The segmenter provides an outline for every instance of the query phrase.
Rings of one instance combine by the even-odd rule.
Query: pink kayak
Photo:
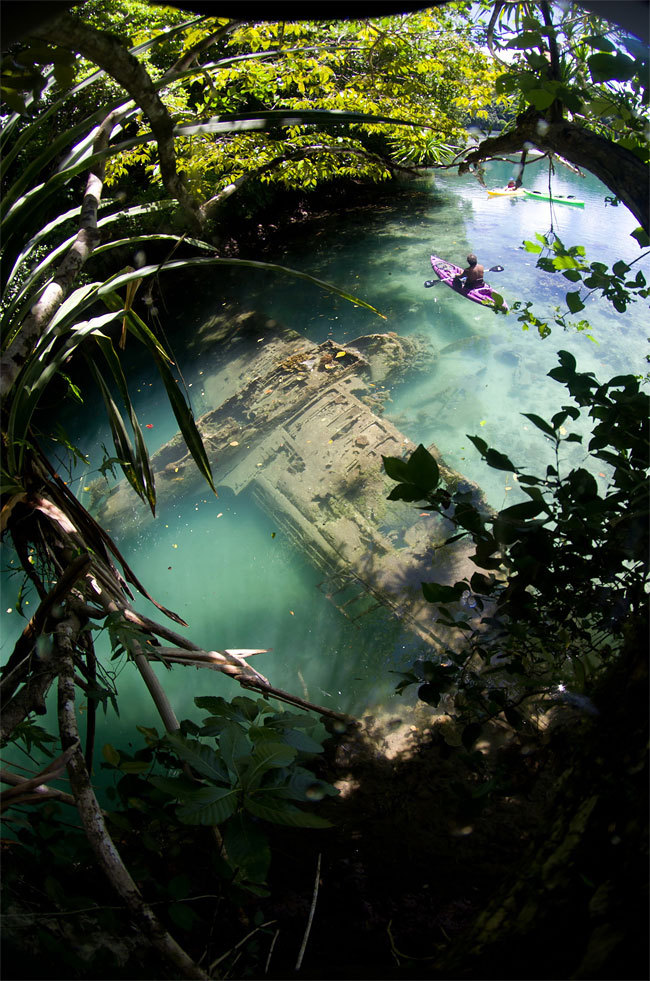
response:
[[[462,268],[437,256],[431,255],[431,265],[433,270],[442,282],[443,282],[461,295],[473,301],[483,305],[495,305],[492,294],[492,289],[487,283],[483,286],[468,290],[463,289],[462,286],[458,288],[453,285],[454,276],[458,276],[463,272]],[[503,307],[507,310],[507,306],[504,301]]]

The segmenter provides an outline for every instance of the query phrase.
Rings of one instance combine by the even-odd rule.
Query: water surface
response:
[[[545,439],[520,412],[550,416],[566,400],[567,390],[545,376],[556,364],[559,347],[574,353],[580,368],[604,380],[617,373],[645,373],[647,309],[638,302],[624,316],[595,296],[579,316],[590,320],[592,337],[555,328],[548,339],[524,332],[514,316],[497,315],[438,285],[426,290],[432,252],[461,264],[471,250],[486,267],[500,263],[505,269],[486,277],[508,302],[534,300],[536,313],[550,318],[572,283],[534,268],[537,257],[521,249],[521,241],[552,230],[568,245],[584,244],[590,261],[635,260],[640,250],[630,235],[637,223],[624,208],[606,204],[607,189],[591,176],[581,178],[563,170],[553,177],[553,190],[585,199],[585,210],[526,199],[490,198],[473,177],[446,173],[422,176],[375,204],[303,226],[274,261],[310,272],[374,304],[385,320],[303,282],[252,271],[210,272],[175,323],[165,319],[165,330],[180,364],[197,416],[213,406],[214,394],[205,383],[223,360],[223,350],[194,347],[190,339],[203,322],[231,301],[256,310],[318,343],[328,337],[343,343],[363,334],[388,330],[428,341],[431,358],[395,386],[383,389],[386,416],[414,443],[436,444],[449,464],[481,484],[494,507],[519,499],[514,476],[485,467],[465,434],[477,434],[521,465],[542,473],[548,461]],[[254,663],[275,684],[321,704],[358,715],[379,709],[398,713],[404,701],[393,694],[397,671],[430,652],[383,609],[354,624],[345,618],[318,588],[324,578],[243,491],[238,497],[222,487],[216,500],[205,488],[162,511],[132,538],[118,537],[118,544],[155,599],[179,613],[189,624],[188,637],[209,649],[229,647],[272,648]],[[159,725],[154,709],[132,665],[110,662],[106,640],[99,642],[107,668],[119,670],[120,720],[109,715],[99,741],[140,743],[133,725]],[[131,391],[152,452],[176,433],[175,420],[145,361],[132,363]],[[195,714],[191,700],[198,694],[238,695],[239,686],[213,671],[157,668],[180,718]],[[93,468],[101,461],[101,444],[111,445],[102,416],[88,413],[68,423],[71,438],[91,453],[91,465],[72,486],[85,503]],[[23,624],[15,611],[2,613],[4,658]],[[513,172],[504,162],[487,166],[487,186],[503,186]],[[549,181],[545,163],[526,170],[526,186],[545,190]],[[14,606],[16,582],[3,573],[3,612]],[[160,617],[145,600],[137,608]],[[573,444],[575,464],[585,453]],[[173,290],[171,277],[163,289]]]

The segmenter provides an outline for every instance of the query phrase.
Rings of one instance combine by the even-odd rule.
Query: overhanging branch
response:
[[[647,167],[634,153],[584,127],[565,120],[550,123],[534,110],[529,110],[518,118],[515,128],[496,137],[487,138],[466,154],[459,170],[463,174],[473,166],[503,154],[526,150],[533,146],[543,151],[560,155],[578,167],[589,171],[611,190],[614,195],[624,203],[645,231],[649,232],[650,216],[650,197]]]

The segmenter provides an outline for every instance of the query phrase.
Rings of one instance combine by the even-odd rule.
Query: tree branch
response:
[[[634,153],[602,137],[588,129],[566,120],[550,123],[533,108],[518,117],[515,128],[496,137],[487,138],[467,153],[459,169],[459,173],[465,173],[473,166],[504,153],[526,150],[531,144],[543,151],[560,155],[578,167],[590,171],[622,201],[648,233],[650,222],[650,192],[646,166]]]
[[[175,976],[206,981],[209,977],[189,956],[164,928],[142,896],[124,864],[107,830],[102,813],[89,780],[88,773],[80,747],[74,706],[73,645],[71,638],[79,629],[72,619],[61,623],[57,629],[60,668],[58,704],[59,725],[63,750],[76,746],[68,762],[69,780],[86,834],[99,864],[115,891],[120,897],[146,939],[175,970]]]
[[[169,194],[177,199],[193,232],[200,233],[201,223],[198,205],[186,186],[183,176],[177,170],[173,131],[174,125],[170,115],[144,66],[110,33],[93,29],[71,14],[64,13],[51,22],[46,30],[40,29],[34,32],[33,36],[81,54],[99,66],[125,89],[147,117],[157,143],[162,181]]]
[[[105,161],[101,160],[88,176],[80,213],[79,228],[75,241],[58,267],[51,282],[20,327],[19,331],[0,360],[0,397],[5,398],[24,363],[49,322],[60,306],[76,280],[79,272],[98,244],[97,215],[102,193],[105,168]],[[114,111],[108,115],[98,129],[93,145],[93,153],[107,148],[115,117]]]

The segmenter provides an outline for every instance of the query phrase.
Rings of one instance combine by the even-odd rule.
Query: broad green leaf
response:
[[[542,111],[548,108],[556,100],[557,96],[555,92],[544,89],[530,89],[525,94],[525,99],[537,109]]]
[[[631,233],[631,237],[635,239],[642,248],[647,248],[650,244],[650,238],[643,228],[639,226]]]
[[[176,814],[180,821],[187,824],[195,824],[211,826],[218,825],[224,822],[236,811],[239,801],[239,790],[229,787],[207,786],[184,796],[183,803],[176,808]]]
[[[126,773],[133,774],[139,774],[147,772],[150,768],[152,764],[142,761],[126,761],[121,763],[119,769]]]
[[[421,443],[411,455],[407,463],[407,480],[415,485],[425,492],[433,491],[439,483],[439,469],[435,460]]]
[[[589,57],[587,61],[593,81],[597,83],[611,81],[628,81],[636,75],[637,69],[635,61],[619,52],[614,55],[600,52]]]
[[[221,760],[210,747],[195,740],[189,740],[176,733],[166,733],[165,741],[177,755],[199,773],[215,781],[229,783],[228,775]]]
[[[253,747],[244,731],[238,723],[229,721],[219,737],[219,751],[224,762],[227,767],[232,779],[241,779],[241,775],[244,768],[244,761],[252,755]]]
[[[485,458],[488,465],[495,469],[516,472],[516,468],[507,456],[491,448],[486,450]]]
[[[542,500],[536,501],[525,501],[511,506],[499,512],[499,517],[510,519],[524,520],[533,518],[543,512],[548,513],[548,507]]]
[[[260,741],[255,746],[245,768],[240,769],[242,786],[247,793],[257,789],[268,770],[287,768],[296,758],[298,749],[284,743]]]
[[[427,601],[433,603],[438,604],[458,601],[462,594],[462,588],[457,586],[452,586],[431,582],[424,582],[421,584],[423,595]]]
[[[607,52],[612,52],[615,50],[615,46],[612,41],[605,37],[600,35],[594,35],[584,38],[583,43],[597,50]]]
[[[234,814],[227,824],[224,836],[224,847],[229,861],[233,866],[242,870],[244,877],[254,882],[265,883],[271,859],[271,851],[267,837],[258,824],[245,813]]]
[[[403,484],[396,485],[390,492],[387,499],[393,501],[401,500],[409,502],[421,501],[427,496],[419,487],[415,487],[411,484]]]
[[[184,776],[180,777],[168,777],[157,775],[149,777],[149,782],[159,790],[178,800],[183,800],[188,793],[193,793],[197,788],[197,784]]]
[[[271,823],[293,827],[316,828],[332,827],[331,822],[324,818],[306,811],[302,811],[293,805],[283,802],[272,805],[261,803],[255,798],[244,798],[244,808],[255,816]]]
[[[566,294],[566,301],[569,308],[570,312],[574,314],[585,308],[585,306],[580,297],[580,293],[577,291],[571,291]]]
[[[471,436],[468,434],[466,434],[466,438],[468,438],[476,448],[482,456],[486,455],[488,448],[487,443],[481,438],[477,436]]]
[[[294,748],[300,752],[312,755],[321,753],[324,750],[322,744],[303,731],[292,729],[287,729],[284,734],[284,738],[288,745]]]
[[[407,462],[399,458],[382,456],[385,471],[390,478],[397,481],[408,481],[408,467]]]

